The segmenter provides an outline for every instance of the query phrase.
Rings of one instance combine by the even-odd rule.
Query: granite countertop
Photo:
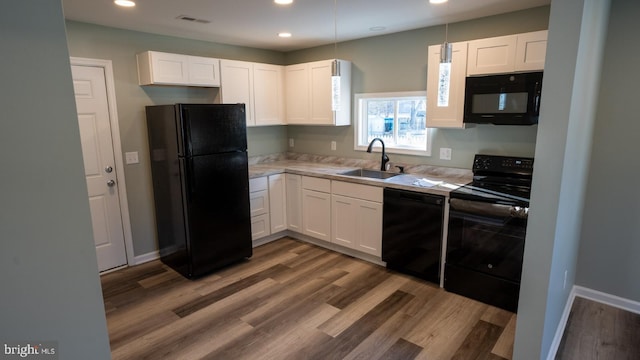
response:
[[[327,163],[325,162],[320,163],[296,160],[281,160],[277,161],[249,165],[249,178],[255,178],[282,173],[289,173],[307,176],[311,176],[355,183],[414,191],[435,194],[444,196],[448,196],[450,191],[455,189],[471,181],[471,177],[465,174],[461,176],[446,176],[421,173],[410,173],[402,174],[386,179],[378,179],[341,175],[344,172],[362,168],[348,165]]]

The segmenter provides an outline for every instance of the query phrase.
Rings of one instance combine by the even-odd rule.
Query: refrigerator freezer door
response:
[[[185,159],[185,192],[187,233],[192,270],[190,276],[197,277],[218,268],[252,255],[252,249],[249,201],[247,152],[233,152],[229,153],[197,156]]]
[[[247,147],[246,129],[245,108],[244,104],[182,104],[177,106],[181,122],[182,141],[184,148],[184,156],[192,156],[239,151],[245,151]]]

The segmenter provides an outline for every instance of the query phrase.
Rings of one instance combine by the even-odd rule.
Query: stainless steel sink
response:
[[[353,170],[340,173],[340,175],[352,176],[357,177],[362,177],[380,179],[387,179],[399,175],[398,173],[383,172],[383,171],[363,169],[356,169],[358,170]]]

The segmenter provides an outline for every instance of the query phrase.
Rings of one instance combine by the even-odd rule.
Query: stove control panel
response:
[[[474,159],[473,168],[474,173],[485,171],[499,173],[518,173],[531,174],[533,171],[533,158],[513,157],[477,154]]]

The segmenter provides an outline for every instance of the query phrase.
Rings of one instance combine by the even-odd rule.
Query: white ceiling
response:
[[[426,0],[338,0],[334,18],[334,0],[294,0],[293,5],[283,6],[275,5],[272,0],[136,0],[137,5],[133,8],[123,8],[114,5],[112,0],[62,0],[66,19],[113,27],[206,41],[280,51],[289,51],[333,43],[336,24],[338,41],[343,41],[391,33],[454,22],[525,9],[549,4],[551,0],[450,0],[447,4],[433,5]],[[204,23],[176,19],[181,15],[208,21]],[[277,34],[284,31],[290,32],[294,35],[289,39],[279,38]],[[384,27],[384,30],[370,30],[376,27]]]

